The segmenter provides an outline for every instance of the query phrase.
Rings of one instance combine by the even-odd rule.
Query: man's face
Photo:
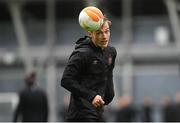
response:
[[[108,22],[106,21],[101,27],[100,29],[92,32],[90,32],[90,36],[92,39],[93,43],[97,46],[101,47],[102,48],[106,48],[108,46],[110,35],[110,31]]]

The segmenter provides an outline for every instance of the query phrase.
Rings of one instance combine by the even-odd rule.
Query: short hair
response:
[[[103,24],[100,26],[104,25],[105,22],[107,22],[110,27],[112,23],[111,22],[106,16],[107,15],[103,15]],[[87,31],[91,33],[92,32],[94,31]],[[95,31],[96,31],[96,30],[95,29]]]
[[[105,14],[103,19],[104,23],[107,22],[110,27],[112,23],[106,15]]]

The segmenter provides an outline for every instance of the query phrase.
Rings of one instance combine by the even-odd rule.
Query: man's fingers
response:
[[[103,100],[99,100],[93,104],[96,108],[101,106],[105,103],[104,102]]]
[[[105,103],[100,95],[96,95],[92,102],[92,103],[96,108],[101,106],[105,104],[103,103]]]
[[[102,105],[104,105],[105,102],[101,99],[100,98],[99,103]]]
[[[95,103],[93,104],[96,108],[100,106],[100,104],[99,103]]]
[[[105,102],[102,100],[100,100],[100,102],[103,106]]]

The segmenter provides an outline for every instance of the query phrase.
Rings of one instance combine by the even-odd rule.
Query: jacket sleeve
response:
[[[105,105],[108,105],[113,99],[115,94],[114,93],[114,89],[113,80],[111,79],[109,79],[106,87],[105,98],[104,96]]]
[[[113,76],[113,70],[115,65],[115,61],[117,53],[114,47],[113,50],[113,63],[111,68],[109,72],[108,73],[108,79],[106,87],[105,96],[104,97],[105,105],[108,105],[113,99],[115,94],[114,91]]]
[[[86,99],[91,102],[92,102],[93,98],[98,94],[96,92],[89,89],[88,89],[80,84],[80,80],[79,82],[78,79],[81,75],[86,65],[85,66],[86,60],[86,58],[84,53],[79,52],[71,56],[67,64],[62,77],[61,82],[61,86],[68,90],[73,94],[81,97]]]

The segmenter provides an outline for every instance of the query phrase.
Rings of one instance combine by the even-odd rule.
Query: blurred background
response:
[[[179,64],[180,50],[180,25],[179,20],[180,0],[0,0],[0,122],[12,121],[13,114],[18,102],[18,93],[24,86],[24,78],[27,73],[33,70],[37,71],[37,79],[38,85],[46,91],[48,95],[49,107],[49,121],[63,121],[63,115],[64,103],[68,103],[67,98],[71,94],[60,86],[60,82],[63,71],[69,56],[73,49],[75,43],[78,38],[82,37],[87,33],[79,26],[78,19],[80,11],[85,7],[91,5],[95,6],[101,9],[104,14],[112,21],[110,44],[116,47],[118,53],[114,73],[115,97],[105,114],[108,121],[114,121],[116,116],[111,112],[119,106],[119,98],[127,94],[131,99],[131,103],[136,109],[136,121],[141,121],[140,113],[145,99],[148,98],[153,107],[152,110],[152,121],[163,121],[162,104],[162,96],[170,97],[171,102],[176,102],[176,95],[180,89],[180,68]]]

